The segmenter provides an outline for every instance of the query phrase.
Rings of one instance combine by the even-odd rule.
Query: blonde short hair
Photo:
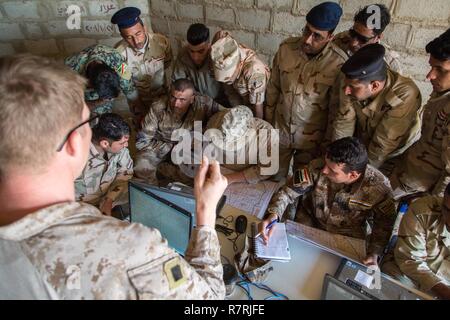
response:
[[[57,147],[69,130],[81,122],[84,103],[84,95],[85,79],[70,69],[46,58],[25,54],[12,56],[0,57],[0,137],[0,177],[6,175],[11,168],[23,169],[28,172],[36,172],[45,168],[56,152]]]

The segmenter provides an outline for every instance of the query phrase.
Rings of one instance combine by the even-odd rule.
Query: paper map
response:
[[[362,261],[366,256],[366,243],[364,240],[341,235],[337,234],[333,234],[329,232],[304,225],[288,220],[286,223],[286,229],[288,234],[296,238],[313,244],[327,251],[354,261],[358,263],[362,263]]]

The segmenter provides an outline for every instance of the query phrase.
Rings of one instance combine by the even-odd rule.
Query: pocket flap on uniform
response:
[[[171,295],[180,290],[190,277],[190,272],[189,268],[186,268],[186,263],[178,254],[171,254],[156,259],[152,261],[128,271],[128,274],[130,281],[136,289],[140,299],[162,299]]]

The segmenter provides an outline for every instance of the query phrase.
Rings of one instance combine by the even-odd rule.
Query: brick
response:
[[[177,4],[177,10],[179,19],[180,18],[197,19],[202,19],[203,21],[203,7],[202,5],[190,4]]]
[[[117,2],[118,1],[104,0],[90,0],[92,1],[88,1],[89,11],[91,16],[106,16],[110,17],[120,8]]]
[[[290,10],[292,7],[293,0],[275,0],[277,1],[271,0],[258,0],[257,3],[257,7],[263,9],[270,9],[274,8],[281,9]]]
[[[29,38],[41,38],[43,37],[43,33],[39,24],[37,23],[27,23],[25,24],[26,32]]]
[[[445,30],[444,28],[440,29],[432,28],[434,29],[419,28],[421,29],[417,29],[413,30],[413,35],[412,39],[411,46],[412,47],[419,49],[424,50],[426,44],[443,33]]]
[[[263,52],[269,54],[273,54],[277,51],[280,44],[280,43],[287,37],[273,34],[264,34],[260,33],[262,34],[258,34],[257,41],[257,47],[259,52]]]
[[[71,54],[79,52],[89,46],[96,44],[96,42],[94,39],[84,38],[74,38],[72,39],[65,39],[64,42],[64,47],[66,51],[66,53]]]
[[[170,34],[170,30],[169,28],[167,19],[153,16],[152,18],[151,16],[152,25],[151,23],[153,31],[159,33],[166,35],[168,35]]]
[[[83,24],[82,29],[82,34],[89,35],[113,35],[116,31],[115,25],[111,24],[110,21],[96,20],[86,20],[81,24]]]
[[[269,66],[270,66],[272,61],[270,60],[272,60],[271,56],[259,53],[257,54],[258,58],[260,58],[262,62]]]
[[[6,44],[0,44],[0,56],[11,55],[15,53],[15,51],[11,44],[10,44],[4,43]]]
[[[341,32],[349,30],[353,25],[353,20],[347,20],[341,19],[337,27],[336,28],[334,33],[335,35]]]
[[[392,0],[375,0],[377,1],[371,0],[346,0],[343,4],[343,10],[344,14],[347,14],[353,17],[356,13],[358,11],[364,7],[368,5],[374,4],[376,3],[383,4],[389,9],[391,8],[392,4]]]
[[[404,75],[411,77],[417,78],[421,80],[425,79],[426,75],[429,71],[428,56],[424,54],[422,55],[417,55],[409,54],[404,52],[400,52],[400,57],[399,59]]]
[[[253,6],[255,1],[253,0],[234,0],[233,3],[234,4],[240,7],[251,7]]]
[[[284,12],[275,14],[274,22],[274,28],[273,26],[274,31],[278,31],[286,33],[293,35],[300,35],[306,23],[305,17],[292,16],[292,14]]]
[[[8,17],[14,19],[20,18],[23,19],[39,19],[40,17],[38,6],[38,1],[11,1],[3,3],[3,7]]]
[[[53,55],[59,53],[59,50],[54,39],[50,39],[48,40],[25,40],[24,43],[27,52],[40,55]]]
[[[293,14],[300,15],[298,14],[306,15],[307,12],[313,7],[317,5],[323,1],[311,0],[295,0],[293,1],[292,12]]]
[[[398,5],[395,15],[400,18],[404,17],[408,18],[412,18],[426,20],[448,20],[450,17],[450,1],[446,0],[435,0],[431,1],[415,0],[410,0],[406,1],[397,1]]]
[[[255,49],[255,34],[253,33],[243,31],[239,30],[233,30],[232,32],[231,30],[233,37],[239,42],[237,43],[241,43],[252,49]]]
[[[152,13],[155,14],[159,13],[165,16],[174,17],[175,17],[175,2],[173,1],[159,0],[152,0],[151,3]]]
[[[16,23],[0,23],[0,36],[2,41],[8,40],[19,39],[23,39],[25,38],[18,24]]]
[[[149,1],[147,0],[124,0],[124,7],[127,6],[133,6],[138,8],[141,10],[141,14],[146,15],[148,15],[150,11],[149,10]]]
[[[232,24],[234,24],[234,11],[231,9],[227,8],[215,7],[207,6],[206,9],[206,19],[211,20],[222,22],[226,22]]]
[[[102,39],[98,40],[98,43],[104,45],[111,47],[115,47],[116,44],[122,40],[122,38],[120,37],[113,37],[115,38],[110,38]]]
[[[270,12],[261,10],[251,9],[241,9],[236,11],[237,15],[237,24],[254,30],[268,30],[270,21]]]
[[[79,1],[76,2],[72,1],[52,1],[51,4],[52,11],[55,17],[67,17],[75,12],[79,12],[83,17],[87,16],[87,10],[85,5]],[[69,7],[69,6],[73,6],[74,5],[78,6],[79,10],[76,11],[70,10],[69,13],[67,11]]]
[[[429,99],[429,97],[433,90],[431,83],[428,81],[423,81],[416,79],[414,79],[414,81],[418,87],[421,93],[422,97],[422,105],[426,103]]]
[[[54,36],[67,35],[81,34],[81,25],[79,29],[70,29],[68,28],[65,20],[54,20],[56,21],[51,21],[45,25],[50,35]]]
[[[383,40],[389,45],[393,47],[402,47],[406,46],[406,41],[407,41],[410,30],[410,25],[394,23],[390,23],[386,28],[384,32],[383,33],[384,38]]]
[[[176,22],[171,22],[169,26],[171,31],[171,35],[179,36],[183,38],[183,39],[186,38],[187,30],[191,24],[192,23],[174,21]]]

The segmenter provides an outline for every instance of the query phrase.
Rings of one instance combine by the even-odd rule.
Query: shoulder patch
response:
[[[120,76],[121,77],[126,80],[130,80],[131,78],[131,73],[129,69],[128,70],[128,65],[125,63],[121,63],[119,66],[117,71]]]
[[[297,169],[294,174],[293,181],[293,186],[296,188],[300,188],[305,189],[313,185],[313,178],[308,168],[306,167],[305,167],[301,169]]]
[[[182,265],[180,262],[180,258],[179,257],[175,257],[164,264],[164,272],[168,280],[170,289],[174,289],[185,283],[187,279]]]
[[[396,206],[394,200],[391,198],[389,198],[379,204],[378,207],[379,211],[386,215],[395,215],[396,213]]]

